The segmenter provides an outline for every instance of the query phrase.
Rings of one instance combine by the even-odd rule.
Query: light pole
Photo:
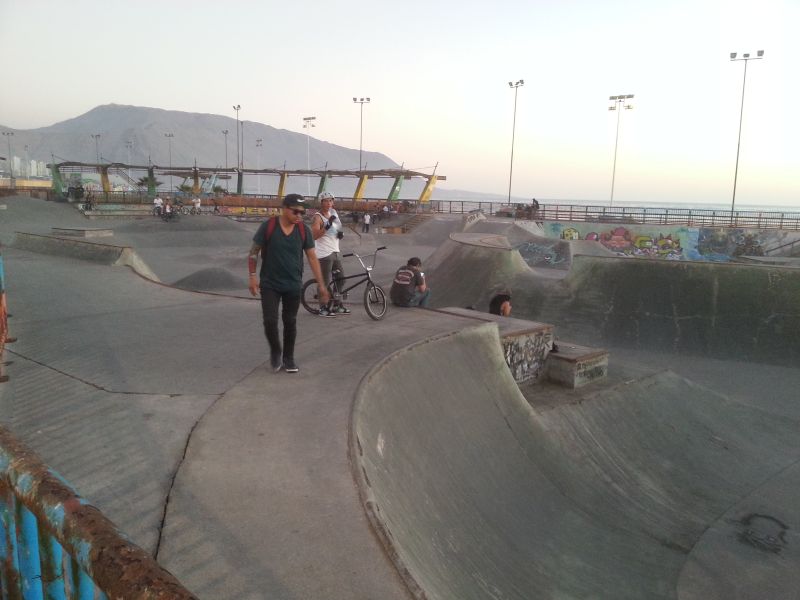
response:
[[[9,175],[10,180],[13,180],[14,177],[13,172],[13,166],[11,146],[11,139],[14,135],[14,132],[6,131],[1,134],[6,137],[8,145],[8,151],[7,164]]]
[[[97,133],[99,134],[91,134],[91,136],[94,140],[95,141],[96,153],[96,164],[100,165],[98,164],[100,163],[99,152],[99,140],[101,136],[101,134]]]
[[[307,170],[310,171],[310,129],[316,126],[314,121],[317,120],[315,116],[303,117],[303,126],[306,130],[307,142]],[[307,196],[310,196],[310,175],[307,175]]]
[[[260,170],[260,160],[261,150],[263,139],[261,138],[256,139],[257,157],[257,170]],[[258,173],[257,178],[257,185],[258,195],[261,195],[260,180],[261,175],[262,174]]]
[[[240,168],[240,158],[239,135],[239,112],[241,108],[241,105],[233,105],[233,108],[236,112],[236,117],[237,125],[236,129],[237,141],[237,169]]]
[[[740,149],[741,136],[745,91],[747,68],[747,64],[749,60],[756,60],[763,59],[764,51],[759,49],[756,57],[751,57],[749,53],[744,53],[741,58],[737,58],[737,53],[734,52],[730,53],[730,61],[744,61],[744,68],[741,105],[740,112],[740,117],[737,147],[736,162],[731,209],[732,214],[735,208],[735,198],[738,175],[738,168]]]
[[[508,194],[508,203],[511,204],[511,190],[513,170],[514,145],[515,137],[515,132],[516,112],[518,88],[524,85],[524,80],[518,80],[516,83],[508,82],[509,87],[514,89],[514,106],[512,131],[511,153],[509,179]]]
[[[354,97],[352,102],[360,104],[360,132],[359,155],[359,172],[362,168],[363,137],[363,107],[365,103],[370,103],[370,97],[362,98],[358,98]]]
[[[612,172],[612,180],[610,200],[610,206],[613,206],[613,201],[615,185],[615,175],[617,155],[618,139],[620,119],[620,115],[623,109],[628,110],[634,109],[631,104],[625,104],[625,101],[634,98],[634,95],[630,94],[631,95],[622,95],[610,96],[608,99],[614,103],[608,107],[608,111],[617,111],[617,118],[615,144]]]
[[[164,133],[165,137],[168,139],[169,151],[169,157],[170,179],[170,192],[172,195],[173,189],[172,163],[171,154],[171,144],[174,137],[174,133]]]
[[[225,145],[225,159],[226,181],[226,192],[229,188],[228,184],[229,182],[229,174],[227,173],[228,167],[228,152],[227,137],[230,130],[222,130],[222,134],[224,135]]]
[[[130,171],[131,157],[131,152],[134,144],[133,140],[126,140],[126,146],[128,154],[128,178],[130,181],[131,177]]]

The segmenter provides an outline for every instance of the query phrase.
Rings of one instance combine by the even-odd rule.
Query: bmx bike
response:
[[[328,284],[328,289],[332,301],[340,301],[348,292],[361,285],[366,283],[363,299],[364,308],[369,317],[375,320],[381,320],[387,313],[388,305],[386,293],[382,288],[372,280],[371,273],[374,268],[378,253],[387,248],[383,246],[376,249],[374,253],[362,255],[357,254],[353,252],[342,255],[343,258],[355,256],[364,272],[331,280]],[[318,285],[315,279],[310,279],[303,284],[301,295],[301,303],[306,310],[313,314],[319,314],[319,300]],[[363,259],[368,259],[372,256],[372,264],[366,264]],[[358,279],[353,284],[348,286],[347,280]],[[339,289],[340,285],[344,289]]]

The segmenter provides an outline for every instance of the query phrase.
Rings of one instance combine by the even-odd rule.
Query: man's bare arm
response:
[[[324,219],[320,213],[316,213],[313,218],[311,227],[313,239],[316,240],[323,236],[325,233],[324,223]]]
[[[253,242],[248,255],[248,263],[249,281],[248,285],[250,293],[254,296],[258,295],[258,289],[259,287],[257,273],[257,266],[258,256],[261,250],[261,246]]]

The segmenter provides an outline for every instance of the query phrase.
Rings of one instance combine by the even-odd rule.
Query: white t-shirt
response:
[[[199,198],[195,198],[194,197],[193,202],[195,208],[200,208],[201,206],[201,201]]]
[[[370,214],[365,214],[364,217],[364,223],[365,225],[369,225],[371,221],[371,217]]]
[[[339,252],[339,240],[337,236],[338,232],[343,230],[343,226],[336,210],[330,208],[329,217],[335,215],[336,217],[330,228],[326,230],[323,236],[315,240],[316,254],[318,258],[324,258],[335,252]],[[313,219],[321,219],[323,227],[327,223],[327,219],[318,211]]]
[[[163,205],[163,201],[160,197],[156,197],[153,201],[154,205],[159,206],[159,207]]]

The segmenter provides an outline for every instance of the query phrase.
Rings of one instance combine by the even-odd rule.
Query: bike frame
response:
[[[343,258],[355,256],[359,262],[364,272],[348,276],[336,278],[332,278],[329,285],[333,286],[334,291],[340,295],[344,294],[366,282],[372,282],[371,276],[371,272],[374,268],[377,258],[377,254],[382,250],[386,249],[386,247],[379,247],[374,253],[363,255],[359,255],[353,252],[341,256]],[[341,291],[336,281],[344,281],[356,278],[362,278],[357,282]],[[363,259],[372,256],[372,264],[368,266],[365,264]]]

